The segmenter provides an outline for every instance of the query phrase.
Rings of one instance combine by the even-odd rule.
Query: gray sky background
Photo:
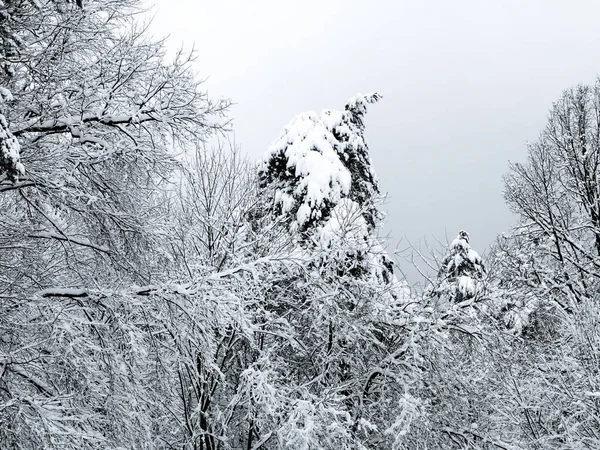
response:
[[[169,35],[171,47],[196,45],[199,75],[209,77],[205,85],[212,96],[230,97],[236,104],[231,111],[238,145],[253,158],[258,158],[295,114],[308,110],[342,109],[347,99],[356,94],[377,91],[385,97],[368,112],[366,134],[382,190],[389,194],[387,224],[391,234],[388,248],[392,251],[400,239],[406,238],[416,244],[423,238],[453,239],[460,228],[469,231],[473,248],[482,254],[498,234],[509,229],[515,220],[502,200],[502,175],[507,171],[507,160],[525,160],[526,142],[535,140],[545,123],[549,108],[565,88],[578,83],[592,83],[600,72],[600,2],[591,0],[420,1],[256,0],[155,0],[153,31],[159,36]],[[415,272],[408,270],[409,281],[415,281]]]

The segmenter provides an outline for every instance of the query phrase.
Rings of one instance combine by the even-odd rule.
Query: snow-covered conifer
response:
[[[478,289],[478,283],[481,279],[484,273],[484,266],[481,258],[479,254],[471,248],[469,234],[462,229],[458,234],[457,238],[452,241],[447,254],[441,264],[438,275],[438,279],[439,285],[435,288],[435,293],[448,299],[457,302],[475,297]]]
[[[18,142],[11,132],[6,119],[4,115],[0,114],[0,177],[4,176],[11,181],[16,181],[19,175],[24,174],[24,168],[20,161],[20,147]]]
[[[344,111],[324,110],[320,115],[313,112],[300,113],[286,126],[280,136],[267,151],[259,171],[260,182],[267,197],[266,205],[277,216],[284,216],[293,230],[305,231],[328,220],[333,209],[343,198],[349,198],[360,206],[368,226],[373,230],[377,219],[377,210],[373,203],[379,193],[377,178],[372,167],[364,132],[363,120],[368,104],[377,102],[382,97],[375,93],[367,95],[358,95],[349,100]]]
[[[330,264],[332,255],[337,252],[335,263],[340,273],[351,273],[354,277],[375,276],[380,282],[389,283],[395,280],[393,273],[393,263],[381,246],[376,236],[376,229],[384,215],[378,210],[380,193],[376,174],[373,168],[364,134],[364,117],[367,111],[367,105],[377,102],[382,96],[374,93],[367,95],[358,94],[346,103],[344,111],[325,110],[319,115],[313,112],[300,113],[284,129],[281,135],[267,151],[259,169],[259,178],[262,191],[262,206],[273,219],[280,220],[305,243],[310,242],[331,249],[325,254]],[[346,255],[341,258],[340,251]]]

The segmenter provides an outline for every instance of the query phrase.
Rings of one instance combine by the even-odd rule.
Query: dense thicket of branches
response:
[[[333,212],[327,225],[303,230],[303,239],[287,232],[282,220],[256,212],[271,200],[259,187],[257,172],[233,149],[207,150],[203,142],[223,129],[227,102],[207,99],[190,68],[191,57],[181,54],[167,62],[162,43],[153,41],[135,19],[140,10],[136,1],[119,0],[108,2],[7,2],[1,6],[3,51],[0,183],[0,443],[3,448],[316,448],[348,448],[397,441],[391,430],[405,430],[410,419],[397,420],[396,407],[407,400],[406,382],[413,379],[407,318],[394,310],[402,292],[376,236],[376,179],[346,180],[354,202],[330,201]],[[361,102],[346,112],[352,131],[337,130],[340,142],[362,140]],[[364,142],[348,163],[373,173]],[[314,243],[305,246],[309,234]]]
[[[513,163],[505,179],[505,199],[521,221],[515,229],[499,237],[488,256],[487,271],[473,297],[435,313],[448,327],[441,333],[428,333],[426,341],[427,369],[422,396],[430,401],[426,441],[436,448],[567,449],[598,448],[600,444],[599,309],[598,233],[600,128],[600,87],[580,86],[565,91],[550,111],[547,125],[538,140],[529,145],[527,163]],[[464,260],[453,244],[449,256],[440,263],[440,274],[448,273],[448,266]],[[432,281],[433,293],[445,285],[443,275],[440,282]]]
[[[3,92],[0,173],[0,403],[0,440],[2,448],[77,448],[104,446],[143,447],[162,433],[151,427],[169,427],[153,407],[163,402],[161,388],[146,390],[160,379],[159,355],[149,352],[148,343],[160,349],[153,327],[152,305],[123,297],[119,292],[132,286],[165,281],[170,257],[163,249],[170,232],[164,192],[170,189],[168,181],[181,167],[174,152],[196,144],[224,126],[218,119],[228,102],[212,102],[204,94],[190,67],[191,57],[181,54],[166,62],[163,44],[149,39],[134,18],[140,10],[136,1],[87,2],[83,8],[68,2],[7,1],[0,7],[4,56],[0,83]]]
[[[582,86],[568,90],[552,108],[547,127],[529,149],[527,163],[512,165],[506,177],[505,199],[520,219],[519,227],[500,237],[484,263],[464,230],[431,266],[437,274],[423,293],[411,293],[398,278],[377,234],[382,220],[380,192],[365,136],[366,107],[382,98],[378,94],[356,95],[341,110],[299,114],[285,129],[256,168],[225,138],[227,101],[207,98],[191,67],[192,55],[178,54],[168,61],[163,43],[152,39],[137,19],[142,5],[136,0],[86,1],[0,1],[1,68],[0,79],[0,447],[9,449],[168,448],[212,450],[245,449],[576,449],[600,447],[600,311],[598,307],[600,268],[600,87]]]

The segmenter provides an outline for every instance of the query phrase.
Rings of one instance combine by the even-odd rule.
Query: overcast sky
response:
[[[514,221],[502,198],[502,176],[509,160],[524,160],[527,141],[535,140],[544,125],[548,111],[563,89],[578,83],[592,83],[600,72],[600,1],[551,0],[391,1],[314,0],[302,1],[155,0],[154,30],[157,35],[170,35],[170,46],[195,45],[198,55],[197,67],[211,95],[229,97],[237,104],[231,109],[237,143],[254,158],[258,158],[296,113],[309,110],[342,109],[347,99],[357,93],[380,92],[384,99],[370,108],[366,121],[366,134],[382,190],[389,194],[387,223],[392,236],[388,248],[393,250],[399,239],[407,238],[414,243],[425,237],[454,238],[460,228],[470,232],[472,246],[483,254],[497,234],[508,230]]]

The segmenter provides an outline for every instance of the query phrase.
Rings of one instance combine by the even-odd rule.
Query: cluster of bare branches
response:
[[[194,55],[180,52],[167,61],[164,42],[152,39],[139,19],[143,3],[136,1],[0,1],[1,72],[0,77],[0,448],[189,448],[206,450],[299,448],[304,449],[594,448],[600,442],[598,349],[600,345],[598,298],[600,271],[600,87],[584,85],[567,91],[553,107],[546,129],[529,148],[528,162],[512,165],[506,179],[505,199],[522,220],[517,228],[500,238],[483,262],[463,230],[453,242],[407,251],[428,284],[412,291],[399,279],[378,235],[381,223],[379,190],[366,146],[362,116],[379,95],[356,96],[342,112],[306,113],[293,120],[257,169],[226,136],[228,100],[209,99],[193,69]],[[310,176],[309,165],[324,158],[336,172],[335,183]],[[308,149],[296,143],[311,137],[315,128],[329,137]]]

